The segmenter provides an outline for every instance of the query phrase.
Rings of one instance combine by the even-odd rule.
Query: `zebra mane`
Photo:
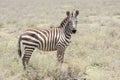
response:
[[[60,24],[59,28],[65,27],[64,26],[68,18],[67,16],[66,18],[64,18]]]

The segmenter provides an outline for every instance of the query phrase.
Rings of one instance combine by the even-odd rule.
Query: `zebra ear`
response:
[[[66,13],[67,16],[70,16],[70,12],[68,10]]]
[[[76,18],[79,14],[79,11],[77,10],[76,9],[75,16]]]

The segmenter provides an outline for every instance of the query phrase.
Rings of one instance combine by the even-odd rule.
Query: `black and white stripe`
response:
[[[70,42],[71,34],[76,32],[77,19],[77,15],[80,13],[77,11],[76,10],[74,15],[73,12],[71,13],[68,11],[66,12],[67,16],[61,23],[59,27],[55,27],[54,29],[54,27],[49,29],[28,29],[23,33],[20,35],[18,46],[18,53],[20,57],[22,56],[21,47],[21,42],[24,46],[24,48],[25,52],[22,59],[23,65],[25,69],[26,67],[26,63],[27,65],[32,54],[35,49],[36,48],[37,48],[44,51],[53,51],[57,50],[57,53],[58,61],[62,63],[63,62],[64,52],[66,48]]]

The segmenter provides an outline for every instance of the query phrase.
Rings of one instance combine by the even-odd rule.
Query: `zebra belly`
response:
[[[52,39],[48,39],[43,43],[42,47],[39,48],[40,50],[45,51],[53,51],[57,50],[56,41],[55,41]]]
[[[42,50],[42,51],[56,51],[57,49],[56,45],[53,45],[52,42],[50,44],[46,44],[46,45],[44,44],[43,45],[36,44],[28,41],[23,41],[22,43],[23,43],[24,47],[38,48],[39,50]],[[51,44],[51,45],[50,45]]]
[[[40,49],[40,50],[45,51],[56,51],[57,49],[55,45],[53,45],[45,44],[47,45],[41,48]],[[51,44],[52,44],[52,43],[51,42]]]
[[[40,49],[38,50],[47,51],[56,51],[58,49],[55,48],[53,49]]]

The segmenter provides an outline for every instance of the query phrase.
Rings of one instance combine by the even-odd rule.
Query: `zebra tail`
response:
[[[18,46],[18,54],[20,58],[22,56],[21,47],[21,37],[19,37]]]

